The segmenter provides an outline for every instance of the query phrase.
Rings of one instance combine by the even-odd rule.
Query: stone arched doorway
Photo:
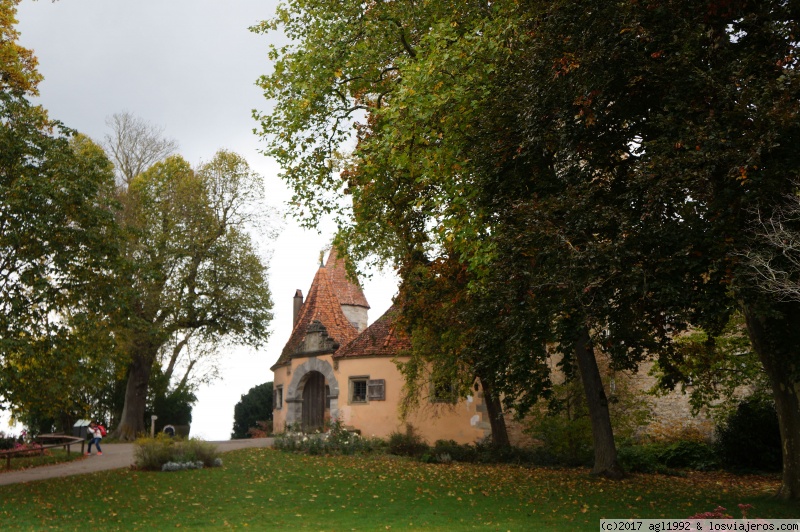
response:
[[[326,402],[326,389],[325,378],[323,374],[317,371],[310,371],[303,386],[302,419],[301,425],[304,432],[313,432],[319,430],[321,431],[324,425],[324,418]]]
[[[287,415],[286,420],[287,427],[301,427],[304,431],[308,431],[305,415],[309,415],[308,424],[313,425],[319,422],[319,429],[324,422],[324,413],[327,406],[331,419],[338,419],[338,404],[339,386],[332,367],[327,361],[311,358],[295,369],[286,394]],[[318,417],[311,423],[312,412],[319,407],[320,403],[323,420],[320,422]],[[306,408],[306,404],[317,405]],[[313,416],[318,416],[314,411]],[[318,428],[313,428],[312,432]]]

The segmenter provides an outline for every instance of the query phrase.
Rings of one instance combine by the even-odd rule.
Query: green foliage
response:
[[[721,462],[729,469],[777,471],[781,469],[781,440],[778,420],[773,401],[761,395],[754,395],[740,402],[735,410],[716,426],[716,444]]]
[[[84,415],[95,409],[103,360],[111,355],[103,350],[109,343],[97,330],[116,306],[111,297],[112,282],[109,273],[118,266],[118,233],[114,223],[113,168],[101,149],[89,139],[49,118],[45,110],[28,100],[37,94],[36,86],[41,77],[36,71],[36,56],[16,43],[18,33],[14,27],[17,2],[5,0],[0,4],[0,178],[0,362],[0,389],[15,418],[58,419],[62,416]]]
[[[320,433],[307,434],[300,432],[285,432],[276,436],[272,447],[281,451],[296,452],[312,455],[349,455],[370,453],[383,449],[384,443],[378,438],[364,438],[358,433],[347,430],[339,420],[328,424],[326,432]]]
[[[150,372],[162,349],[173,349],[165,374],[170,375],[183,348],[193,349],[195,356],[204,353],[191,341],[212,346],[221,339],[258,346],[267,339],[272,306],[271,295],[266,280],[267,266],[255,247],[247,229],[262,223],[264,210],[256,211],[256,203],[262,199],[259,176],[251,171],[243,157],[222,149],[208,162],[193,170],[187,162],[178,156],[169,157],[133,179],[120,198],[124,206],[119,222],[126,230],[125,250],[126,268],[119,271],[119,297],[127,312],[126,319],[113,324],[129,359],[128,386],[148,388]],[[127,418],[121,421],[118,431],[121,437],[130,438],[144,427],[144,403],[126,405]],[[198,359],[189,357],[181,383],[187,384]]]
[[[197,439],[183,439],[162,434],[158,434],[156,438],[141,438],[136,440],[134,454],[134,464],[137,469],[152,471],[161,471],[163,465],[169,462],[180,463],[196,462],[200,461],[207,467],[215,466],[215,462],[220,456],[214,444]]]
[[[157,395],[154,400],[153,405],[153,413],[158,416],[156,430],[161,430],[166,424],[177,425],[189,425],[192,420],[192,410],[197,398],[193,392],[184,388],[179,388],[164,395]]]
[[[593,452],[593,442],[591,425],[584,391],[580,381],[574,377],[564,382],[553,386],[553,393],[548,408],[533,409],[525,419],[526,432],[542,443],[537,453],[544,463],[555,463],[565,465],[585,465],[591,463]],[[636,389],[623,373],[606,373],[608,406],[617,441],[627,441],[633,439],[637,433],[647,422],[650,416],[649,407],[640,390]],[[613,381],[613,393],[610,385]]]
[[[554,345],[568,358],[578,332],[591,329],[596,352],[610,356],[613,369],[634,369],[647,356],[660,356],[666,369],[676,350],[675,339],[691,325],[717,337],[737,307],[745,312],[749,336],[773,383],[783,415],[786,458],[800,455],[797,355],[799,302],[780,302],[752,282],[752,268],[743,257],[768,245],[752,231],[787,196],[796,195],[800,172],[800,151],[791,148],[800,134],[797,7],[786,0],[712,3],[701,7],[691,0],[604,2],[539,1],[373,3],[309,0],[288,4],[256,31],[284,30],[293,44],[271,53],[276,68],[259,82],[275,108],[259,116],[268,152],[280,162],[301,216],[310,226],[329,211],[345,212],[342,194],[352,195],[352,216],[341,217],[339,242],[355,258],[394,262],[404,280],[399,302],[412,304],[431,285],[443,285],[441,301],[409,312],[419,363],[405,368],[418,371],[426,361],[443,370],[495,380],[489,387],[524,410],[551,391],[542,359],[544,345]],[[800,464],[787,458],[787,496],[800,498]],[[457,272],[457,282],[450,283],[441,272]],[[356,137],[352,154],[342,154]]]
[[[619,458],[626,470],[631,472],[646,473],[675,474],[677,469],[689,469],[701,471],[717,470],[719,466],[719,460],[714,446],[704,442],[692,441],[678,441],[669,443],[652,443],[632,445],[624,445],[619,448]]]
[[[421,436],[412,430],[409,430],[404,433],[396,432],[392,432],[389,436],[387,444],[387,452],[394,455],[403,456],[415,457],[419,458],[428,453],[431,449]]]
[[[233,431],[231,435],[231,439],[239,439],[249,437],[248,431],[252,428],[257,427],[257,421],[271,421],[273,416],[273,382],[269,382],[252,387],[246,394],[241,395],[241,400],[234,406],[234,418]]]
[[[716,337],[701,330],[696,330],[678,337],[675,342],[675,350],[668,356],[662,357],[654,370],[659,379],[659,385],[665,393],[680,385],[684,392],[688,391],[693,414],[704,408],[714,411],[727,411],[735,407],[738,402],[737,394],[744,387],[754,387],[760,390],[767,390],[769,385],[766,373],[748,338],[743,313],[735,312],[722,331]]]

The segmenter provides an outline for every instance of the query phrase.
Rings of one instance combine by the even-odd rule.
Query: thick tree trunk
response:
[[[492,441],[495,446],[502,447],[509,447],[510,443],[500,400],[493,392],[488,383],[479,378],[483,390],[484,398],[491,427],[492,437]]]
[[[770,312],[757,312],[745,305],[745,313],[749,336],[770,380],[777,411],[781,435],[783,464],[782,471],[782,483],[777,496],[785,500],[800,500],[800,357],[798,351],[800,344],[800,303],[794,302],[775,304]]]
[[[130,364],[125,396],[125,402],[119,424],[111,435],[117,439],[131,441],[135,440],[137,436],[145,432],[146,428],[144,419],[149,380],[155,353],[150,354],[148,349],[133,356]]]
[[[608,406],[608,401],[603,387],[599,370],[587,328],[583,328],[580,332],[575,344],[575,356],[584,390],[591,422],[595,460],[591,474],[616,479],[624,477],[624,472],[618,461]]]

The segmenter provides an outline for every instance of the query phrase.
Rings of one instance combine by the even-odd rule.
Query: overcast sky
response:
[[[269,105],[254,82],[270,69],[266,51],[271,38],[251,33],[247,28],[273,15],[277,0],[60,0],[56,2],[23,0],[18,9],[20,44],[33,50],[39,59],[39,71],[44,77],[39,101],[49,112],[51,117],[99,141],[107,133],[106,118],[124,110],[164,128],[164,135],[178,141],[180,154],[194,165],[212,158],[217,149],[227,148],[243,155],[254,170],[264,176],[268,203],[283,213],[290,194],[277,175],[277,165],[259,153],[262,144],[252,130],[257,125],[251,116],[252,109],[267,110]],[[290,217],[282,221],[283,231],[275,242],[261,242],[265,250],[271,251],[269,281],[275,305],[271,339],[266,347],[260,350],[236,349],[226,354],[221,381],[200,389],[193,414],[192,435],[211,440],[228,438],[232,429],[234,405],[251,387],[273,379],[269,368],[277,359],[291,331],[293,294],[298,287],[306,294],[317,268],[319,253],[332,238],[331,226],[319,233],[301,230]],[[363,285],[370,306],[370,322],[376,320],[389,306],[398,286],[392,273],[378,273]]]

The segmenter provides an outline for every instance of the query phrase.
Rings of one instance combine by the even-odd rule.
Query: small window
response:
[[[385,379],[375,379],[373,380],[368,380],[367,385],[368,401],[385,401]]]
[[[367,401],[368,377],[356,377],[350,379],[350,403],[366,403]]]
[[[457,398],[456,387],[451,382],[440,382],[442,381],[433,383],[431,391],[430,401],[434,403],[455,403]]]
[[[281,385],[275,389],[274,394],[274,410],[278,410],[282,409],[283,397],[283,390]]]

